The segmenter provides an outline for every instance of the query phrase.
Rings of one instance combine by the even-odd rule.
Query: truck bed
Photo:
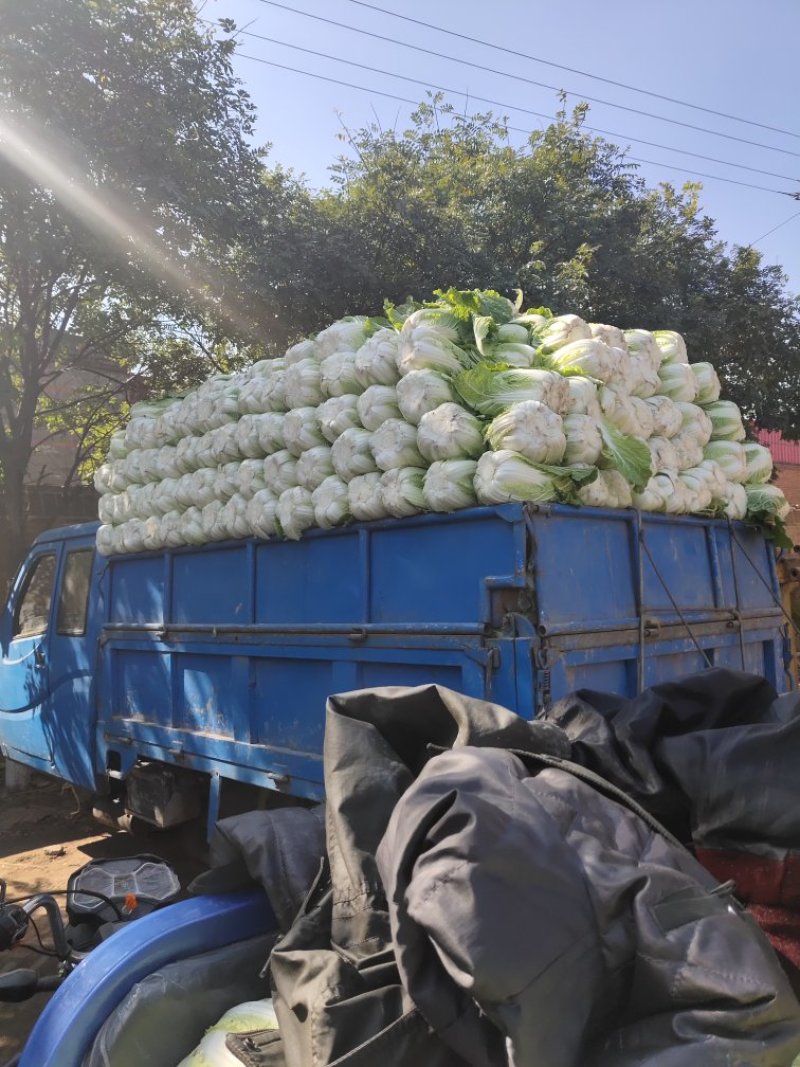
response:
[[[322,796],[321,760],[325,701],[330,693],[372,686],[438,683],[506,706],[529,718],[573,689],[590,688],[633,695],[646,686],[714,664],[764,674],[780,692],[789,686],[773,549],[756,530],[722,521],[598,509],[509,505],[309,532],[298,542],[249,540],[111,559],[102,578],[104,613],[96,686],[98,764],[123,777],[138,759],[154,759],[230,778],[313,799]]]

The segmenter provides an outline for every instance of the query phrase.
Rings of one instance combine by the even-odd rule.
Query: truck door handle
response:
[[[42,669],[46,666],[46,661],[44,652],[40,646],[36,646],[34,650],[34,656],[35,664],[38,669]]]

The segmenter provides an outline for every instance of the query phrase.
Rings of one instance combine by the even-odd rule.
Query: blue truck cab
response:
[[[36,540],[13,585],[0,628],[0,750],[4,756],[94,792],[115,811],[164,827],[196,817],[204,807],[212,823],[229,782],[300,801],[321,799],[325,700],[331,693],[376,686],[436,683],[494,701],[530,718],[573,689],[588,688],[633,695],[646,686],[715,664],[764,674],[779,692],[789,687],[788,654],[772,547],[756,529],[720,520],[586,508],[509,504],[308,532],[298,541],[248,539],[105,559],[94,552],[95,523],[49,531]]]

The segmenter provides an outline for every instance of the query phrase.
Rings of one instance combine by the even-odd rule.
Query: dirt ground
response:
[[[0,760],[0,876],[8,882],[8,899],[53,889],[64,889],[71,873],[92,859],[152,852],[174,864],[183,886],[203,867],[196,853],[190,856],[186,847],[186,837],[177,831],[162,833],[156,831],[133,837],[126,833],[106,831],[85,814],[80,813],[73,792],[59,782],[39,775],[33,776],[29,787],[17,792],[8,792],[4,789],[2,764]],[[0,1004],[0,1065],[20,1050],[49,996],[38,993],[33,999],[19,1004]],[[54,974],[54,961],[20,946],[0,955],[0,973],[27,966],[44,974]],[[32,930],[25,942],[34,941]]]

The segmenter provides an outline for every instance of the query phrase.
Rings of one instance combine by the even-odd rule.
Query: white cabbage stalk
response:
[[[662,383],[657,372],[647,360],[637,356],[631,356],[629,362],[627,377],[621,380],[622,385],[627,385],[627,390],[630,395],[644,399],[649,399],[656,394]]]
[[[229,537],[238,539],[247,537],[251,535],[251,529],[246,512],[248,500],[236,493],[224,504],[221,515],[221,521],[224,525]]]
[[[315,520],[317,526],[323,529],[328,529],[340,525],[350,518],[347,484],[336,475],[332,475],[325,479],[312,493],[312,504],[314,508]]]
[[[304,359],[288,367],[285,373],[285,388],[286,406],[289,410],[300,407],[316,407],[324,400],[326,395],[322,383],[322,373],[320,364],[314,359]]]
[[[112,494],[108,493],[102,495],[98,502],[98,517],[101,524],[110,526],[115,524],[114,520],[115,512],[118,506],[118,501],[121,494]]]
[[[153,502],[156,513],[160,515],[164,515],[169,511],[178,511],[177,493],[178,487],[178,478],[165,478],[156,483],[156,488],[153,494]]]
[[[388,513],[383,503],[381,487],[381,476],[377,471],[354,477],[347,485],[348,505],[352,517],[358,521],[372,521],[386,517]]]
[[[662,364],[679,363],[688,365],[688,358],[686,346],[683,337],[674,331],[665,330],[653,331],[653,335],[662,353]]]
[[[614,379],[620,364],[622,350],[614,350],[603,342],[596,339],[589,338],[568,343],[560,347],[550,357],[550,362],[553,368],[563,374],[577,374],[606,383]]]
[[[442,404],[458,399],[449,380],[437,372],[429,369],[412,370],[401,379],[396,386],[398,406],[403,418],[413,425],[417,425],[424,414]]]
[[[253,416],[254,429],[261,451],[260,455],[268,455],[285,448],[284,432],[283,430],[285,417],[284,413],[269,412]]]
[[[357,411],[360,421],[364,428],[371,431],[376,429],[389,418],[400,418],[401,414],[397,399],[397,391],[393,386],[376,384],[368,386],[362,394],[357,399]]]
[[[632,364],[632,358],[624,348],[609,348],[612,359],[612,372],[607,383],[626,392],[632,392],[631,383],[633,379]]]
[[[352,316],[341,319],[317,334],[316,339],[322,359],[326,359],[335,352],[344,351],[356,352],[365,342],[370,329],[369,320],[363,316]]]
[[[599,389],[598,395],[601,411],[605,418],[622,433],[629,436],[638,434],[637,412],[629,396],[621,391],[612,387],[604,386]]]
[[[664,396],[653,396],[645,400],[653,416],[653,436],[671,438],[680,431],[683,425],[683,415],[673,400]]]
[[[359,427],[352,427],[342,432],[332,445],[332,461],[335,472],[343,481],[348,482],[354,477],[378,470],[371,446],[373,436],[371,432]]]
[[[332,445],[344,431],[351,428],[362,428],[358,414],[358,398],[352,394],[345,395],[328,399],[317,408],[317,416],[322,435]]]
[[[241,458],[236,437],[236,424],[232,423],[211,431],[211,453],[214,464],[218,465],[233,461]]]
[[[683,430],[671,439],[678,458],[678,470],[683,471],[697,466],[703,461],[703,445],[699,443],[694,433]]]
[[[288,450],[281,450],[267,457],[263,462],[265,488],[270,489],[274,493],[279,496],[285,491],[298,485],[296,474],[297,460]]]
[[[567,444],[562,418],[543,404],[533,399],[513,405],[494,419],[486,429],[486,438],[494,451],[506,450],[517,453],[534,463],[557,464],[563,459]]]
[[[355,362],[355,374],[360,384],[365,388],[374,385],[382,385],[391,386],[396,384],[400,376],[397,365],[400,343],[400,334],[392,328],[383,328],[376,331],[357,351]]]
[[[202,520],[202,510],[196,506],[190,506],[181,514],[180,531],[184,543],[188,545],[194,545],[203,544],[205,540],[205,533]]]
[[[298,460],[296,468],[296,477],[299,484],[310,491],[314,490],[327,478],[334,474],[331,445],[323,444],[309,449],[301,454]]]
[[[681,413],[682,421],[681,433],[693,436],[702,447],[708,444],[712,435],[713,425],[711,420],[704,409],[693,403],[679,402],[675,405]]]
[[[616,327],[608,325],[595,323],[590,323],[588,326],[591,337],[601,341],[610,347],[626,349],[626,344],[623,331]]]
[[[469,354],[438,331],[422,327],[412,331],[406,335],[405,324],[401,336],[397,364],[398,370],[403,376],[415,370],[427,369],[450,375],[457,373],[475,361]]]
[[[603,442],[597,419],[592,416],[584,414],[570,414],[563,417],[563,429],[566,440],[566,447],[563,457],[563,462],[569,465],[576,464],[592,466],[596,465],[600,459],[603,447]]]
[[[180,467],[185,473],[189,473],[198,469],[199,465],[199,443],[201,439],[193,436],[189,436],[184,438],[177,443],[176,449],[177,461]]]
[[[559,414],[564,411],[570,400],[570,392],[567,378],[555,371],[539,369],[512,369],[495,372],[485,365],[479,366],[460,375],[456,381],[457,390],[468,407],[483,415],[494,416],[516,403],[528,400],[537,400]]]
[[[530,333],[528,327],[521,323],[512,322],[498,325],[496,330],[495,339],[498,344],[520,344],[529,345],[530,337]]]
[[[744,441],[746,434],[742,419],[741,411],[734,402],[720,400],[704,405],[704,410],[710,418],[713,430],[711,437],[716,440],[725,440]]]
[[[261,489],[247,502],[246,511],[246,519],[252,535],[261,538],[269,538],[280,533],[277,521],[277,510],[278,498],[271,490]]]
[[[526,311],[514,316],[510,324],[524,326],[528,329],[529,333],[533,334],[537,331],[546,326],[550,318],[532,311]]]
[[[179,411],[181,401],[176,399],[172,401],[157,418],[156,435],[162,445],[174,444],[180,435],[177,426],[176,421]]]
[[[645,440],[652,436],[654,428],[654,419],[652,410],[645,400],[636,396],[630,396],[630,402],[633,410],[637,428],[636,435]]]
[[[697,392],[697,381],[689,365],[681,363],[669,363],[662,366],[659,372],[660,386],[657,394],[666,396],[677,402],[693,402]]]
[[[319,362],[324,358],[321,346],[315,339],[308,338],[290,347],[286,352],[283,358],[285,367],[289,367],[306,359],[310,359]]]
[[[705,459],[714,461],[719,464],[728,482],[743,483],[748,480],[747,454],[744,446],[737,442],[731,441],[711,441],[704,447],[704,455]]]
[[[707,362],[700,362],[690,365],[697,384],[696,403],[705,404],[718,400],[721,392],[721,383],[713,365]]]
[[[665,500],[664,512],[668,514],[683,515],[691,513],[695,505],[695,497],[687,485],[681,481],[679,476],[674,476],[670,473],[662,472],[655,476],[654,481],[660,481],[670,488]]]
[[[219,541],[227,539],[228,531],[224,524],[223,511],[224,503],[215,499],[203,507],[201,513],[201,519],[204,536],[206,541]]]
[[[729,482],[727,486],[726,498],[724,504],[723,513],[729,518],[734,521],[740,521],[746,518],[748,502],[746,488],[742,485],[737,483]]]
[[[708,481],[697,468],[692,468],[679,473],[678,480],[684,484],[692,496],[692,501],[690,512],[702,512],[710,509],[712,500],[712,491]]]
[[[263,415],[247,414],[242,416],[235,426],[236,442],[240,455],[245,458],[263,458],[267,453],[259,439],[257,419],[265,417]],[[272,417],[280,417],[272,413]]]
[[[629,353],[633,356],[649,365],[653,371],[658,372],[663,360],[663,354],[654,334],[650,331],[638,329],[626,330],[623,334]]]
[[[276,359],[268,362],[271,364],[264,370],[261,396],[264,404],[263,411],[281,412],[287,410],[288,404],[286,389],[288,378],[283,359]]]
[[[129,450],[125,444],[126,434],[124,430],[119,430],[112,434],[109,443],[108,458],[112,460],[123,459],[127,456]]]
[[[601,412],[596,384],[588,378],[577,375],[571,375],[566,380],[569,391],[569,395],[563,410],[565,415],[575,414],[588,415],[596,419],[600,418]]]
[[[746,463],[746,482],[754,484],[767,484],[772,476],[773,464],[771,453],[765,446],[752,442],[748,442],[743,445]]]
[[[175,446],[165,446],[154,451],[153,457],[154,473],[155,480],[166,477],[176,478],[184,472],[178,460],[177,449]]]
[[[483,452],[485,447],[482,424],[474,415],[458,404],[452,403],[445,403],[422,416],[417,429],[417,447],[422,456],[430,462],[463,458],[475,458]]]
[[[456,345],[459,340],[458,323],[452,314],[440,308],[426,308],[413,312],[404,322],[401,330],[397,358],[397,368],[401,375],[420,369],[431,369],[450,374],[459,372],[468,363],[468,356]]]
[[[268,487],[267,474],[265,467],[265,461],[260,459],[244,460],[240,465],[236,479],[236,492],[247,500],[251,498]]]
[[[136,553],[144,551],[145,547],[145,526],[143,521],[137,518],[133,518],[125,523],[121,526],[124,551],[128,553]]]
[[[200,437],[195,439],[196,457],[198,468],[206,468],[216,465],[213,454],[214,444],[213,431],[209,431]]]
[[[180,505],[185,507],[196,506],[201,508],[205,506],[216,498],[217,470],[210,468],[202,468],[188,475],[184,475],[179,479],[176,488],[176,499]]]
[[[311,493],[306,489],[300,486],[294,486],[283,491],[279,496],[276,511],[276,520],[284,537],[291,540],[299,540],[302,533],[315,525],[315,517]]]
[[[426,507],[433,512],[447,513],[473,506],[477,503],[474,482],[477,469],[477,461],[461,458],[434,462],[424,474],[422,493]]]
[[[600,470],[595,481],[582,486],[578,490],[578,497],[584,505],[596,507],[615,508],[624,508],[632,506],[632,488],[618,470]]]
[[[496,504],[520,501],[550,502],[557,499],[557,485],[554,477],[540,470],[521,454],[508,450],[485,452],[478,460],[474,483],[477,499],[484,504]]]
[[[342,396],[348,394],[358,395],[364,390],[357,376],[355,370],[356,353],[351,351],[338,351],[326,358],[321,365],[321,383],[324,394],[328,397]]]
[[[100,465],[96,470],[93,477],[94,490],[100,495],[111,492],[121,492],[128,487],[129,481],[126,475],[126,460],[107,462]]]
[[[161,531],[161,539],[162,543],[165,548],[177,548],[184,544],[181,527],[181,523],[182,515],[180,511],[170,511],[163,515],[160,521]]]
[[[417,467],[392,468],[381,475],[381,488],[383,503],[388,514],[396,518],[409,517],[427,509],[423,492],[423,487],[426,471]]]
[[[417,446],[417,429],[400,419],[389,419],[371,434],[371,449],[378,468],[383,471],[400,467],[418,466],[423,467],[428,466]]]
[[[527,343],[506,341],[491,346],[491,357],[493,361],[511,367],[519,367],[528,368],[532,366],[537,357],[537,350]]]
[[[216,486],[215,490],[217,499],[226,501],[238,492],[240,473],[242,464],[238,462],[230,462],[219,467],[217,473]],[[160,484],[159,488],[169,485],[170,480],[166,480]],[[256,460],[260,467],[264,464],[262,460]],[[163,510],[172,510],[170,507]],[[157,490],[156,496],[160,495]],[[254,462],[250,460],[244,462]],[[178,484],[173,481],[173,485]],[[174,498],[174,491],[172,497]]]
[[[258,376],[249,380],[243,384],[239,392],[238,407],[240,414],[245,415],[261,413],[268,409],[266,396],[267,390],[265,380]],[[188,404],[184,419],[184,424],[188,433],[197,432],[200,428],[200,420],[189,414]]]
[[[664,472],[677,472],[679,468],[679,458],[678,453],[671,440],[658,436],[652,436],[647,442],[652,458],[652,468],[655,473]],[[643,510],[658,510],[651,508],[643,508]]]
[[[632,500],[634,507],[642,511],[655,512],[665,512],[668,498],[674,493],[674,482],[677,478],[677,474],[673,475],[669,472],[660,472],[649,480],[641,492],[632,491]]]
[[[720,464],[714,460],[705,458],[695,470],[704,474],[712,494],[712,507],[719,509],[724,506],[727,499],[727,487],[729,483]]]
[[[748,485],[744,486],[747,497],[747,509],[748,517],[759,519],[775,519],[782,521],[787,518],[792,509],[781,490],[777,486],[766,484]]]
[[[554,317],[546,321],[545,325],[535,330],[534,342],[543,354],[552,354],[561,347],[576,341],[591,339],[591,330],[585,321],[576,315],[568,314]]]
[[[316,407],[305,406],[292,409],[284,416],[283,427],[283,433],[286,449],[298,458],[304,451],[326,443],[319,425]]]

